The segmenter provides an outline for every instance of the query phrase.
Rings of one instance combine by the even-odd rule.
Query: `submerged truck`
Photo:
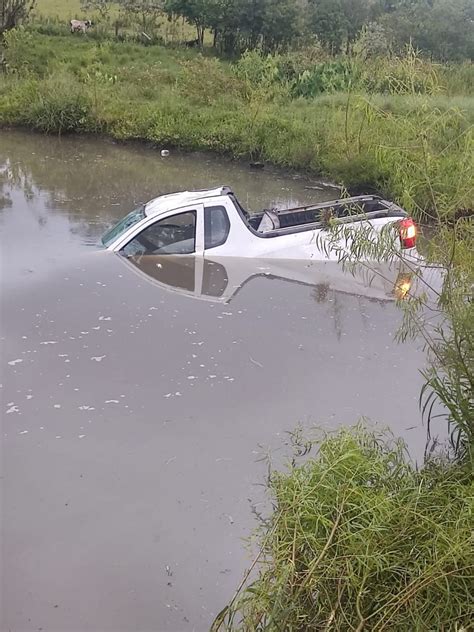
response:
[[[102,244],[108,250],[130,257],[146,255],[185,255],[263,259],[306,260],[336,260],[338,255],[332,250],[323,247],[329,218],[337,219],[338,223],[354,229],[369,227],[376,238],[388,224],[395,228],[397,247],[411,255],[416,252],[417,229],[413,221],[404,210],[395,204],[373,195],[353,197],[284,210],[268,209],[252,215],[244,209],[230,188],[223,186],[215,189],[174,193],[160,196],[137,208],[121,220],[102,237]],[[350,243],[346,243],[344,247],[350,247]]]

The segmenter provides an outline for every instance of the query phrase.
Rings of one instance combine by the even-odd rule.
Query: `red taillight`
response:
[[[412,218],[407,218],[399,221],[399,226],[400,236],[402,248],[406,249],[415,247],[417,238],[417,228]]]

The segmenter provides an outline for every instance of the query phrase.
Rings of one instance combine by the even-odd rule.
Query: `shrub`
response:
[[[349,62],[343,61],[336,61],[332,62],[327,62],[315,65],[312,69],[305,70],[293,83],[292,88],[292,92],[293,96],[310,98],[323,93],[330,93],[349,90],[355,79],[354,73],[355,69]]]
[[[63,21],[61,21],[57,18],[48,18],[40,21],[36,20],[34,24],[30,25],[29,30],[46,36],[70,36],[70,28],[68,24]]]
[[[181,63],[182,70],[179,76],[178,81],[179,90],[183,97],[187,98],[196,103],[211,105],[220,97],[224,95],[230,97],[239,98],[239,94],[242,89],[240,82],[226,72],[224,65],[216,59],[204,57],[200,55],[195,58],[190,60],[186,60]]]
[[[362,65],[361,84],[369,93],[384,93],[396,95],[401,94],[426,94],[431,95],[438,94],[442,89],[440,85],[436,65],[422,58],[410,45],[403,56],[391,58],[383,57]]]
[[[16,122],[46,133],[59,133],[89,131],[91,127],[91,117],[92,103],[89,95],[85,92],[84,87],[71,80],[66,76],[59,75],[53,78],[49,78],[41,82],[31,81],[19,87],[14,97],[18,117]]]
[[[390,55],[390,39],[383,25],[377,22],[371,22],[363,27],[353,47],[354,53],[359,57],[365,60],[376,57],[384,57]]]
[[[7,72],[22,75],[28,73],[29,71],[38,72],[39,68],[36,58],[35,51],[33,45],[33,36],[22,27],[20,27],[7,31],[3,35],[3,40],[5,48],[5,60]]]
[[[472,94],[472,87],[474,84],[474,64],[471,62],[463,62],[465,63],[439,65],[437,71],[440,77],[440,81],[447,94],[452,95],[468,95]]]
[[[354,431],[344,430],[317,443],[318,455],[299,465],[296,456],[287,472],[272,474],[269,485],[274,508],[270,520],[262,524],[257,533],[260,552],[254,564],[258,570],[255,578],[247,581],[231,603],[216,620],[213,629],[256,631],[353,630],[392,630],[411,632],[415,630],[467,630],[471,624],[471,593],[474,562],[472,554],[472,532],[473,486],[471,473],[458,467],[433,462],[418,472],[407,462],[404,446],[385,436],[376,436],[359,428]],[[304,442],[296,435],[296,455],[314,447],[314,442]]]
[[[242,83],[244,89],[243,94],[244,98],[249,101],[256,100],[271,100],[282,93],[284,86],[281,80],[279,65],[279,56],[263,55],[256,51],[246,51],[241,57],[233,66],[233,73]]]
[[[322,63],[327,60],[327,55],[319,45],[308,46],[279,55],[278,62],[280,77],[290,83],[293,81],[306,70],[312,70],[315,65]]]

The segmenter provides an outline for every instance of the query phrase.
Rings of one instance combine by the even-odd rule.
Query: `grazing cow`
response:
[[[92,27],[93,25],[92,21],[88,20],[85,20],[85,21],[73,19],[70,22],[71,33],[79,32],[86,33],[88,29]]]
[[[184,45],[188,48],[192,48],[199,47],[200,45],[200,41],[199,39],[195,39],[195,40],[186,41]]]

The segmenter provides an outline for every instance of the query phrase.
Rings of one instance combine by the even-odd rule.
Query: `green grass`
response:
[[[122,23],[119,30],[123,37],[135,37],[143,28],[136,24],[123,22],[124,16],[115,3],[111,5],[108,22],[104,22],[99,13],[92,10],[87,11],[82,8],[80,0],[38,0],[30,22],[33,27],[38,29],[45,34],[64,35],[68,33],[70,20],[75,18],[82,19],[88,18],[93,20],[95,26],[89,31],[88,38],[101,39],[115,36],[115,21],[119,18]],[[195,28],[180,20],[169,22],[163,15],[157,22],[156,28],[151,29],[149,35],[156,37],[167,43],[176,43],[194,39],[196,35]],[[206,32],[205,42],[210,43],[212,39],[210,32]]]
[[[396,199],[420,217],[425,213],[450,214],[473,207],[472,170],[472,125],[474,118],[474,98],[468,95],[451,98],[441,92],[431,95],[323,94],[314,98],[292,98],[284,84],[268,82],[265,75],[249,78],[248,68],[255,69],[256,59],[244,60],[237,76],[228,63],[184,49],[116,42],[112,40],[94,41],[89,37],[45,36],[33,30],[8,34],[6,55],[9,71],[0,83],[0,125],[21,125],[49,133],[81,132],[106,134],[117,139],[142,139],[156,144],[186,150],[206,150],[308,170],[360,190],[375,189]]]
[[[389,438],[358,429],[329,436],[311,447],[319,449],[317,456],[292,465],[286,472],[273,472],[269,486],[273,509],[270,519],[255,534],[258,553],[253,569],[232,601],[216,620],[212,630],[241,630],[246,632],[330,630],[336,632],[354,630],[412,632],[420,630],[457,631],[472,629],[472,589],[474,573],[474,557],[472,553],[472,534],[473,488],[472,474],[457,466],[432,463],[419,472],[408,464],[403,446]],[[300,454],[309,448],[299,437],[295,452]]]
[[[79,16],[83,14],[80,0],[37,0],[35,9],[35,13],[49,17],[57,17],[67,21],[76,16]]]

